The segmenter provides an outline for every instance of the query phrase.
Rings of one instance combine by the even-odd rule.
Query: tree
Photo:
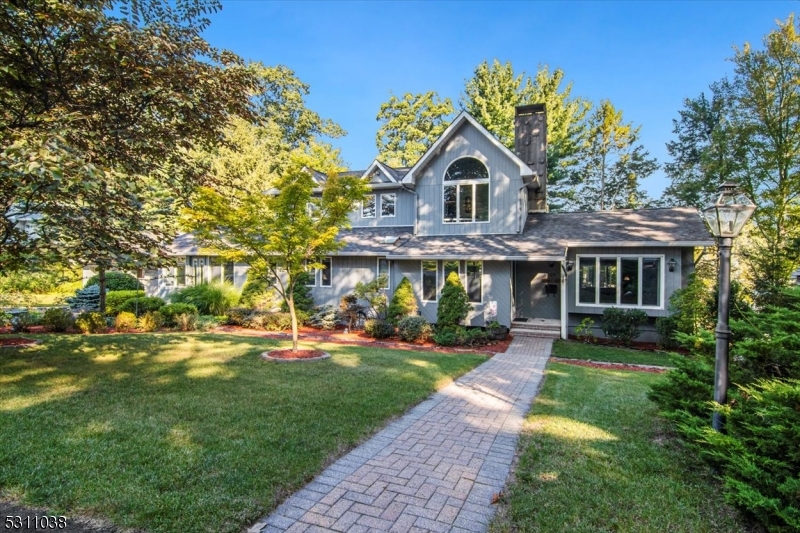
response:
[[[294,287],[309,268],[324,268],[321,259],[334,253],[344,245],[336,239],[339,229],[349,226],[348,216],[357,202],[362,200],[368,189],[367,185],[358,178],[331,171],[323,184],[319,184],[305,167],[306,158],[295,155],[287,169],[273,185],[276,194],[253,194],[241,193],[234,203],[214,189],[202,187],[195,197],[191,208],[185,210],[183,219],[186,229],[193,231],[202,244],[229,261],[243,262],[250,266],[249,274],[268,280],[288,305],[292,320],[293,350],[297,351],[298,335],[298,323],[294,299]],[[314,193],[320,187],[321,193]]]
[[[442,329],[451,328],[460,325],[467,317],[472,307],[469,301],[468,296],[461,282],[459,275],[455,272],[451,272],[446,279],[437,310],[437,328]]]
[[[533,79],[526,78],[524,74],[515,75],[510,61],[502,65],[496,58],[490,66],[486,60],[475,69],[473,78],[467,81],[461,100],[461,106],[510,149],[515,150],[514,131],[515,106],[538,103],[545,104],[547,115],[547,143],[548,199],[553,209],[563,208],[566,202],[574,199],[573,186],[574,174],[586,136],[586,117],[591,107],[591,103],[581,97],[572,97],[572,82],[564,85],[564,71],[558,68],[550,72],[548,65],[540,65]]]
[[[653,173],[657,168],[657,164],[638,142],[639,128],[623,122],[622,111],[614,108],[610,101],[606,100],[601,102],[591,115],[588,122],[588,137],[584,144],[583,157],[584,161],[579,172],[581,181],[580,188],[576,195],[577,206],[584,210],[600,210],[642,207],[647,201],[646,195],[639,187],[639,181]]]
[[[387,312],[387,321],[395,325],[403,318],[417,312],[418,308],[417,301],[411,283],[406,276],[403,278],[396,288]]]
[[[392,95],[388,101],[382,104],[376,119],[382,124],[376,135],[376,143],[379,153],[379,160],[392,167],[411,167],[441,135],[447,127],[454,109],[450,98],[440,100],[436,92],[430,91],[425,93],[415,94],[407,93],[400,99]]]
[[[165,0],[108,1],[88,0],[80,3],[31,1],[5,3],[0,10],[0,62],[0,175],[4,176],[0,194],[0,267],[16,269],[44,259],[98,265],[103,286],[105,270],[113,265],[122,268],[157,266],[166,260],[166,248],[173,234],[176,211],[201,178],[187,159],[189,148],[217,143],[230,114],[248,115],[255,79],[235,55],[212,48],[199,35],[209,23],[203,14],[219,9],[219,2],[202,0],[173,3]],[[34,232],[20,231],[20,217],[35,215]]]

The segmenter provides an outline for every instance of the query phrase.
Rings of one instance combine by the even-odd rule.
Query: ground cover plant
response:
[[[556,340],[553,344],[552,355],[556,357],[585,360],[631,364],[637,364],[661,366],[672,366],[668,353],[644,351],[615,347],[601,346],[566,340]]]
[[[661,531],[699,533],[748,531],[734,512],[723,503],[718,488],[698,460],[665,431],[665,423],[658,418],[656,406],[647,399],[648,388],[660,377],[646,373],[588,368],[550,362],[543,387],[527,417],[519,445],[521,454],[517,471],[499,517],[493,523],[491,532],[543,532],[560,531],[581,532],[612,531],[630,533]]]
[[[26,505],[47,507],[53,511],[105,517],[117,525],[154,532],[240,532],[273,509],[277,502],[310,480],[325,464],[437,389],[486,359],[480,356],[391,350],[327,344],[317,345],[333,355],[324,362],[273,365],[258,358],[263,351],[286,345],[268,339],[215,334],[164,333],[96,336],[45,336],[43,345],[2,354],[0,370],[0,496],[20,499]]]

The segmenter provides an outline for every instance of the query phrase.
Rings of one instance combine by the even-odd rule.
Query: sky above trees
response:
[[[564,69],[565,81],[573,81],[573,94],[597,102],[605,98],[624,111],[626,120],[642,126],[640,141],[661,164],[669,159],[664,145],[674,138],[672,120],[678,117],[684,98],[693,98],[732,70],[733,47],[749,42],[760,49],[762,37],[775,28],[775,23],[799,8],[797,2],[508,2],[260,2],[223,0],[223,10],[211,16],[211,25],[203,34],[212,45],[232,50],[246,60],[256,60],[268,65],[286,64],[310,87],[307,105],[342,126],[349,134],[332,142],[352,169],[365,169],[377,154],[374,139],[380,124],[375,120],[381,105],[393,95],[434,91],[457,102],[476,66],[484,60],[511,61],[516,72],[534,76],[540,63]],[[655,198],[669,184],[661,169],[641,184]]]

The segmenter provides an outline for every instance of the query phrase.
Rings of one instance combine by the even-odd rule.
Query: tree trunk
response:
[[[291,283],[288,289],[287,301],[291,318],[292,332],[292,350],[297,353],[298,347],[298,339],[299,335],[298,328],[298,324],[293,295],[293,288],[295,286]]]
[[[105,313],[106,307],[106,270],[104,265],[100,264],[98,266],[99,294],[99,312]]]

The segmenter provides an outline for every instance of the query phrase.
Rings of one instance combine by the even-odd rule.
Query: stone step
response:
[[[560,327],[556,328],[548,327],[515,327],[517,326],[511,328],[510,333],[515,336],[548,338],[553,338],[555,339],[560,338],[561,334]]]

